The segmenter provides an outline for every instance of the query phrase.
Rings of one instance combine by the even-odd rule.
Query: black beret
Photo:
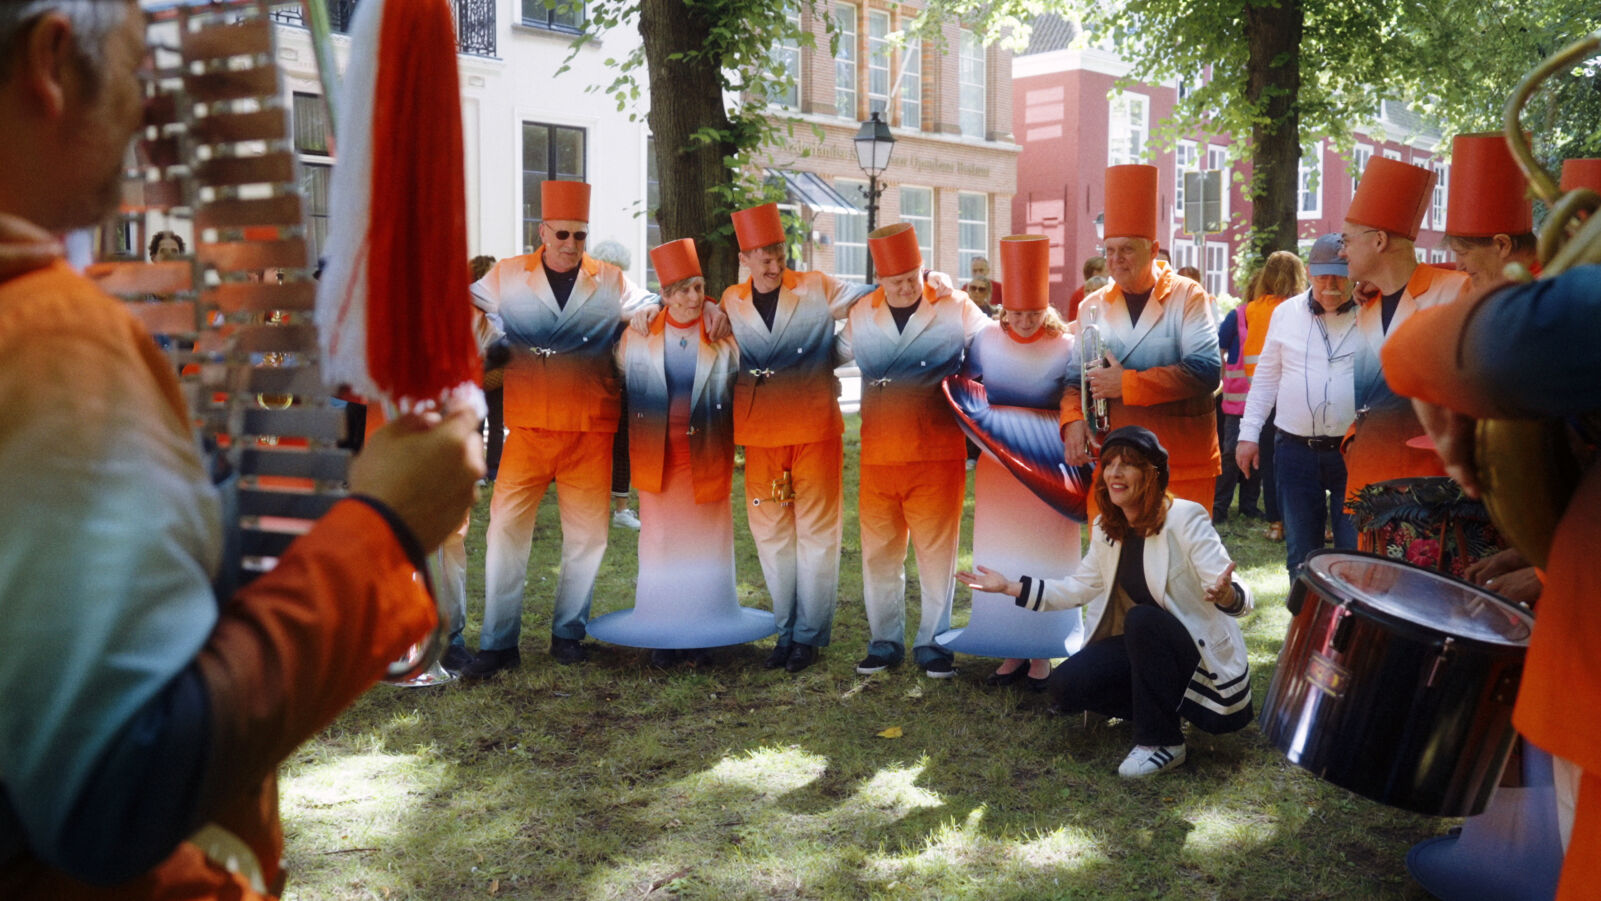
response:
[[[1169,481],[1169,455],[1154,433],[1141,426],[1130,425],[1118,428],[1109,433],[1102,443],[1101,454],[1103,458],[1108,450],[1119,445],[1134,449],[1155,466],[1158,472],[1158,487],[1163,490],[1167,488]]]

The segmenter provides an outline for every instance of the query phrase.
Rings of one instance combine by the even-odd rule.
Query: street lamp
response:
[[[881,120],[879,112],[873,111],[868,120],[863,122],[854,140],[859,167],[868,175],[869,183],[867,195],[867,229],[869,233],[875,230],[878,201],[881,191],[878,185],[878,178],[888,166],[896,139],[892,136],[888,124]],[[870,252],[866,260],[865,282],[871,283],[874,279],[874,270],[872,257]]]

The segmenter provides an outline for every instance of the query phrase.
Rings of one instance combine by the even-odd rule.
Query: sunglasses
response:
[[[553,235],[557,241],[565,241],[570,237],[579,242],[585,241],[588,235],[587,231],[552,230]]]

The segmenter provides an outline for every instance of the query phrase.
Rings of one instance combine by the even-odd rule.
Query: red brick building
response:
[[[1108,165],[1141,162],[1159,167],[1159,243],[1170,252],[1175,266],[1192,265],[1203,273],[1203,285],[1214,295],[1240,295],[1245,287],[1234,282],[1234,258],[1249,224],[1250,207],[1243,190],[1250,173],[1249,162],[1228,162],[1229,137],[1197,135],[1161,150],[1150,139],[1160,124],[1170,117],[1180,91],[1175,84],[1133,83],[1119,93],[1116,81],[1131,74],[1130,66],[1109,50],[1072,46],[1077,29],[1057,17],[1039,19],[1031,46],[1012,60],[1013,134],[1023,149],[1018,164],[1017,194],[1012,203],[1011,232],[1046,234],[1052,242],[1052,301],[1061,304],[1081,282],[1082,261],[1101,252],[1096,220],[1115,199],[1104,197],[1104,170]],[[1418,240],[1419,256],[1440,263],[1450,256],[1439,244],[1444,223],[1449,165],[1434,158],[1441,137],[1397,105],[1385,103],[1377,120],[1358,136],[1353,160],[1358,173],[1374,152],[1439,171],[1434,204]],[[1300,242],[1304,250],[1317,235],[1339,230],[1357,182],[1350,161],[1337,153],[1327,140],[1311,139],[1304,146],[1298,202]],[[1223,171],[1222,231],[1199,237],[1184,230],[1182,172],[1209,169]]]

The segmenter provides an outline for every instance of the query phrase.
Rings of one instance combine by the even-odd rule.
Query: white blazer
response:
[[[1193,722],[1211,732],[1242,727],[1250,716],[1249,658],[1237,620],[1205,599],[1206,587],[1215,583],[1231,562],[1204,506],[1175,497],[1160,531],[1144,540],[1144,573],[1149,590],[1160,606],[1175,616],[1195,640],[1200,659],[1184,698],[1200,708],[1185,710]],[[1073,574],[1058,580],[1031,580],[1018,604],[1035,610],[1064,609],[1087,605],[1085,633],[1092,636],[1108,608],[1122,546],[1104,533],[1100,517],[1096,519],[1088,553]],[[1236,581],[1245,603],[1236,617],[1252,610],[1253,596],[1243,583]]]

